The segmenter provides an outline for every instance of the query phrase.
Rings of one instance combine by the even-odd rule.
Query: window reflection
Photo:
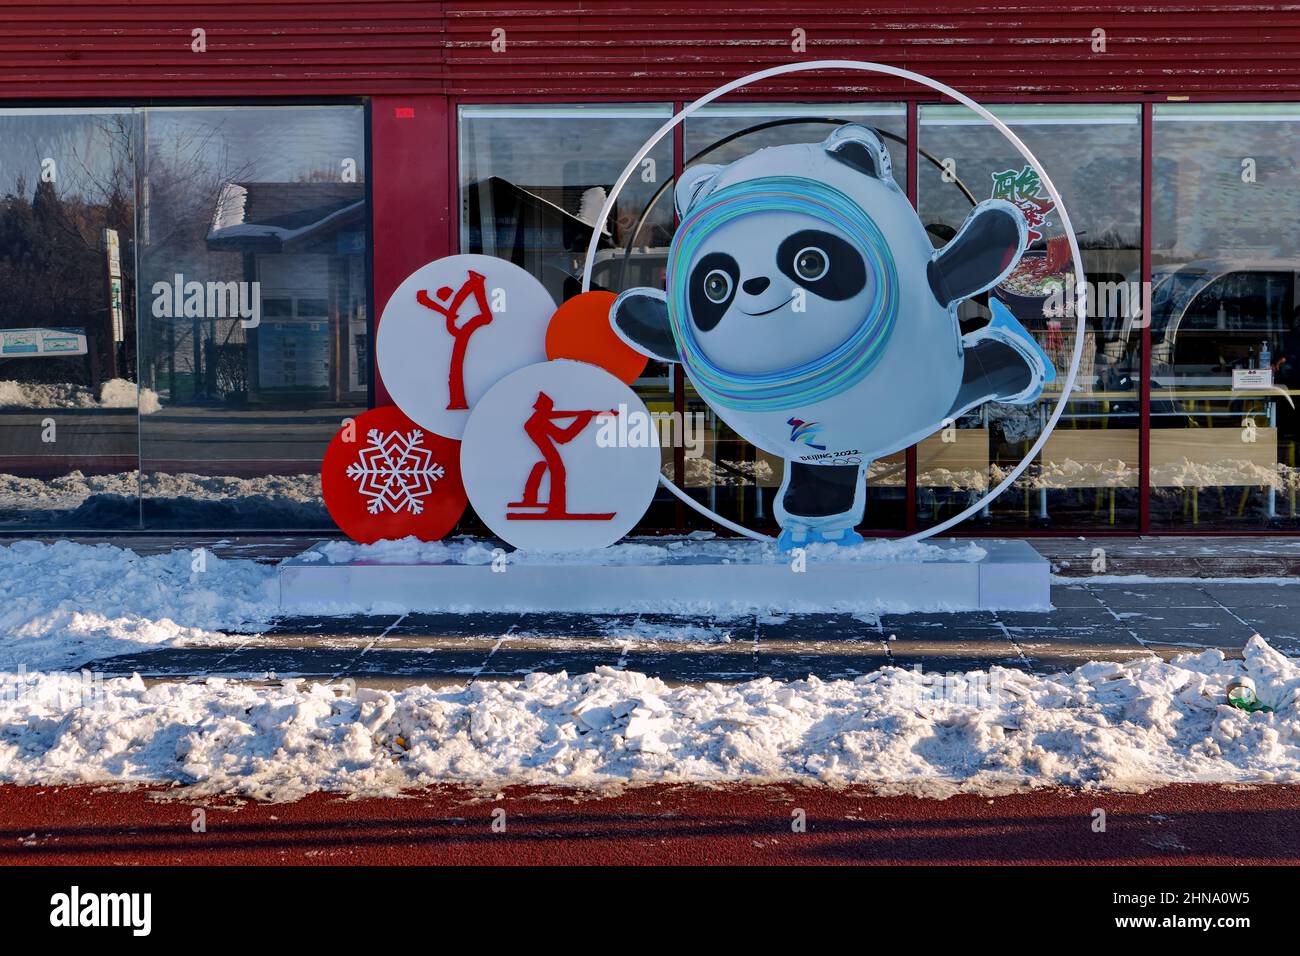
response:
[[[1073,269],[1063,227],[1038,173],[1046,171],[1067,205],[1092,293],[1076,382],[1064,413],[1038,457],[1015,486],[984,512],[983,520],[1005,525],[1135,528],[1138,518],[1140,323],[1134,321],[1140,307],[1141,140],[1138,106],[1001,106],[996,111],[1044,165],[1035,171],[996,129],[962,106],[921,106],[917,204],[936,247],[951,239],[977,202],[996,196],[1012,202],[1026,213],[1031,244],[1017,269],[993,292],[1048,353],[1058,371],[1058,381],[1031,407],[989,403],[918,446],[918,519],[924,527],[964,508],[1013,469],[1043,432],[1076,348]],[[986,294],[963,302],[958,311],[964,332],[980,327],[991,315]]]
[[[360,106],[164,109],[147,110],[140,222],[140,372],[162,405],[141,427],[144,522],[149,527],[278,528],[330,527],[319,493],[319,463],[340,420],[363,412],[367,399],[367,316],[364,112]]]
[[[492,255],[512,261],[538,278],[558,304],[579,293],[584,261],[601,208],[612,191],[614,182],[645,141],[673,114],[670,105],[621,104],[606,106],[469,106],[459,109],[460,252]],[[607,221],[601,225],[591,287],[618,292],[636,286],[662,288],[673,225],[673,140],[668,135],[649,153],[621,191]],[[652,361],[633,386],[652,414],[670,416],[675,411],[672,370],[666,364]],[[645,528],[675,525],[677,505],[662,489],[644,520]],[[667,443],[663,450],[663,471],[670,479],[674,473],[674,448]],[[679,443],[686,436],[684,429],[674,428]]]
[[[1297,286],[1300,264],[1293,227],[1300,210],[1295,186],[1300,135],[1300,109],[1291,104],[1158,104],[1153,133],[1153,263],[1151,509],[1152,525],[1184,529],[1253,528],[1295,523],[1298,480],[1296,395],[1300,393],[1300,338],[1297,334]]]
[[[489,106],[462,107],[459,117],[461,224],[461,252],[492,255],[511,260],[539,278],[558,304],[577,293],[594,223],[619,174],[645,141],[673,114],[669,106],[610,106],[501,107]],[[601,227],[593,286],[617,291],[634,286],[662,286],[666,252],[672,229],[672,136],[656,145],[621,191],[608,221]]]
[[[98,530],[138,525],[137,473],[137,402],[134,299],[134,115],[128,110],[0,110],[0,370],[0,526]],[[146,392],[141,404],[151,410],[156,400]]]

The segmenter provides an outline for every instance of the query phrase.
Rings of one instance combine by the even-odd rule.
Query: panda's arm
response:
[[[667,362],[678,362],[678,355],[669,317],[665,292],[648,288],[634,288],[621,293],[611,306],[610,321],[615,333],[630,347],[652,358]]]
[[[1027,226],[1020,210],[1006,201],[993,199],[978,204],[953,238],[932,257],[928,267],[929,284],[937,300],[945,307],[984,291],[998,284],[1014,269],[1024,251],[1027,240]]]

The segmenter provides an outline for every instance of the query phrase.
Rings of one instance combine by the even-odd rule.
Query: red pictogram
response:
[[[425,289],[417,291],[416,298],[420,304],[444,316],[448,333],[453,337],[453,349],[449,367],[449,399],[448,410],[468,410],[464,386],[464,362],[469,341],[474,332],[490,323],[493,317],[487,301],[485,285],[485,276],[472,270],[467,270],[467,280],[457,291],[445,285],[436,291],[438,301],[434,301]],[[457,326],[457,321],[461,307],[472,294],[476,313]],[[445,306],[438,303],[449,299],[450,303]]]
[[[568,513],[566,499],[566,467],[556,445],[566,444],[583,431],[595,417],[602,415],[618,415],[616,410],[556,410],[552,399],[545,393],[539,391],[533,413],[524,424],[524,430],[539,450],[543,460],[534,465],[525,484],[522,501],[508,503],[507,508],[543,509],[535,512],[507,512],[506,520],[611,520],[616,513]],[[539,495],[542,477],[550,475],[548,502],[539,501]],[[574,420],[569,424],[561,427],[557,422],[566,418]]]

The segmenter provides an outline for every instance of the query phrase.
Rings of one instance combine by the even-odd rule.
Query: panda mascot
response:
[[[856,543],[865,505],[865,475],[869,462],[906,448],[985,401],[1031,404],[1055,375],[1049,358],[1000,303],[991,299],[994,318],[986,327],[962,336],[956,314],[959,302],[995,286],[1014,269],[1026,246],[1027,227],[1019,209],[1002,200],[980,202],[952,240],[936,251],[912,206],[892,178],[888,154],[878,134],[864,127],[846,124],[820,143],[765,148],[726,166],[696,165],[686,170],[675,188],[679,224],[669,251],[665,291],[637,287],[619,294],[609,312],[614,331],[631,347],[660,361],[679,362],[703,399],[738,435],[787,462],[774,510],[782,531],[777,543],[785,549],[811,542]]]

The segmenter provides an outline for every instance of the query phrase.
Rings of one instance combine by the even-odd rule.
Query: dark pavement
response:
[[[414,613],[369,617],[285,618],[264,633],[236,636],[229,646],[166,648],[88,662],[86,666],[109,676],[139,673],[148,680],[212,676],[265,680],[295,677],[353,679],[366,686],[461,683],[481,679],[518,679],[535,670],[581,673],[602,665],[647,673],[671,683],[734,682],[755,679],[851,678],[885,666],[920,667],[927,672],[965,671],[998,665],[1047,674],[1094,660],[1125,660],[1153,653],[1163,657],[1212,647],[1237,657],[1246,641],[1257,632],[1281,652],[1300,656],[1300,584],[1206,582],[1195,583],[1103,584],[1084,582],[1053,586],[1053,611],[885,615],[878,621],[834,614],[719,619],[646,614],[609,615],[504,613],[471,615]]]
[[[364,864],[591,865],[635,864],[1139,864],[1294,865],[1300,862],[1300,828],[1295,826],[1300,787],[1178,785],[1138,795],[1044,790],[994,798],[963,794],[946,800],[874,795],[866,790],[767,785],[716,787],[655,785],[606,794],[512,787],[501,794],[449,787],[418,791],[400,799],[348,799],[322,793],[288,804],[190,802],[158,789],[28,788],[0,787],[0,864]],[[791,829],[800,809],[806,818],[806,833]],[[193,829],[200,808],[206,833]]]

